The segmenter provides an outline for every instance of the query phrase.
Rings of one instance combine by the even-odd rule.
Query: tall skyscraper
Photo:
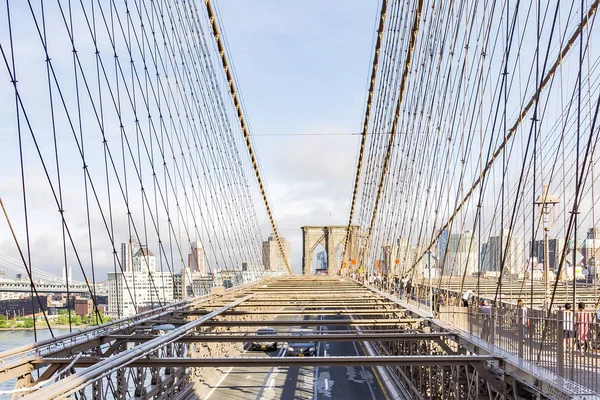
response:
[[[192,242],[191,252],[188,256],[188,267],[191,272],[196,272],[203,276],[208,276],[208,268],[205,255],[204,249],[196,242]]]
[[[564,239],[560,238],[554,238],[548,240],[549,256],[549,267],[550,271],[556,272],[565,247],[565,243]],[[533,253],[531,256],[536,258],[538,263],[544,264],[545,260],[545,240],[535,240],[533,248]],[[528,252],[531,252],[531,244],[528,247]]]
[[[121,267],[124,272],[133,272],[133,263],[132,261],[133,255],[137,253],[141,247],[138,240],[132,235],[127,243],[121,243],[120,259]]]
[[[592,257],[594,265],[600,265],[600,228],[593,227],[589,229],[586,237],[584,247],[584,252],[585,262],[589,267]]]
[[[448,246],[449,238],[449,232],[446,228],[441,234],[438,240],[437,246],[438,262],[441,266],[444,260],[445,254]]]
[[[456,276],[462,276],[466,272],[467,276],[477,272],[479,253],[478,244],[473,236],[472,232],[468,231],[463,233],[450,234],[445,248],[445,252],[438,255],[443,265],[441,272],[445,275]],[[443,240],[440,237],[440,242]]]
[[[500,272],[502,265],[504,260],[504,274],[516,274],[520,272],[524,264],[524,240],[523,236],[517,235],[509,235],[509,231],[504,229],[502,236],[491,236],[488,241],[486,248],[487,252],[483,268],[485,271]]]
[[[120,258],[121,268],[126,272],[131,272],[132,270],[132,258],[131,247],[130,243],[121,243],[121,251]]]
[[[317,258],[317,269],[327,269],[328,267],[328,265],[326,257],[326,252],[324,251],[319,251],[316,256]]]
[[[286,269],[285,262],[274,234],[271,234],[267,241],[263,242],[262,247],[262,259],[266,271],[285,271]],[[285,240],[285,238],[281,237],[281,241],[287,262],[291,269],[291,248],[290,243]]]

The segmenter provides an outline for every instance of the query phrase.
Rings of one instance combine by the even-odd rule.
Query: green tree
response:
[[[0,315],[0,328],[4,328],[8,327],[8,320],[6,316],[4,315]]]
[[[60,325],[68,325],[69,323],[69,319],[67,314],[60,314],[56,320],[57,324]]]
[[[24,328],[33,328],[34,324],[33,318],[32,317],[28,317],[23,320],[24,322]]]

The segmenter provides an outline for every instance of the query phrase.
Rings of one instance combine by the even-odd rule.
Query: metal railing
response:
[[[432,312],[434,317],[456,328],[488,342],[504,350],[566,379],[583,386],[595,392],[600,392],[600,322],[594,312],[566,312],[562,310],[554,311],[548,316],[547,312],[532,308],[517,309],[516,304],[502,301],[495,307],[482,308],[479,297],[473,296],[466,307],[457,304],[460,297],[456,292],[439,289],[437,293],[431,293],[426,285],[416,285],[408,293],[392,286],[387,287],[381,283],[373,282],[371,286],[391,294],[418,308]]]

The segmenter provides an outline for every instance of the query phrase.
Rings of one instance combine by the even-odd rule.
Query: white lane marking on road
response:
[[[313,380],[313,399],[316,400],[318,399],[318,384],[317,384],[320,378],[319,376],[320,368],[318,365],[315,369],[315,374]],[[316,355],[318,356],[320,355],[321,347],[321,342],[320,340],[317,344]],[[320,334],[322,327],[318,326],[317,330]],[[319,318],[320,321],[323,320],[323,315],[320,315]]]
[[[235,367],[230,367],[227,371],[221,378],[214,387],[210,390],[205,398],[206,399],[210,398],[214,392],[226,378],[229,374],[234,368]],[[242,356],[247,353],[247,349],[244,348],[240,355]]]
[[[318,393],[322,396],[329,398],[332,398],[332,389],[335,381],[331,380],[331,376],[329,372],[325,371],[320,374],[318,381],[314,383],[318,388]]]
[[[266,389],[273,390],[272,384],[268,389],[266,386],[271,376],[276,377],[280,370],[276,367],[271,367],[265,378],[257,396],[255,400],[259,400],[263,398],[263,394]],[[282,357],[287,350],[287,345],[283,345],[275,357]],[[269,393],[269,398],[273,397],[274,392]],[[274,378],[273,380],[272,382],[274,382]],[[273,375],[271,374],[276,373]]]
[[[373,400],[377,400],[375,396],[374,391],[373,389],[368,375],[367,372],[364,367],[361,367],[363,374],[364,377],[369,389],[371,395]],[[360,356],[358,349],[355,342],[352,342],[357,356]]]

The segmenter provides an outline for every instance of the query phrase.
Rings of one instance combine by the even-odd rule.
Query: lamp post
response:
[[[431,263],[431,258],[432,258],[437,261],[437,257],[433,256],[430,249],[429,251],[428,249],[428,269],[429,289],[429,293],[430,311],[431,315],[433,315],[434,305],[433,306],[432,288],[432,284]],[[435,299],[438,300],[439,302],[439,299]]]
[[[535,203],[538,207],[543,224],[544,234],[544,270],[545,292],[545,297],[548,298],[549,294],[549,267],[550,263],[549,254],[549,231],[554,223],[554,216],[553,214],[554,206],[559,203],[559,199],[555,196],[548,193],[548,185],[544,184],[543,187],[542,193],[538,198]]]

